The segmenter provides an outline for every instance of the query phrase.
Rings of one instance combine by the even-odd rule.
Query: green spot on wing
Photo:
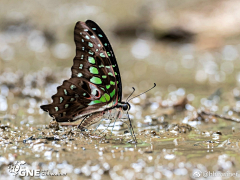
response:
[[[90,67],[89,69],[90,73],[94,74],[98,74],[99,73],[97,68],[93,67]],[[101,80],[101,79],[100,78],[100,80]],[[100,82],[100,84],[101,84],[101,83]]]
[[[90,41],[88,44],[89,47],[93,47],[93,45]]]
[[[110,85],[106,85],[106,88],[109,89],[110,87]]]
[[[67,104],[65,104],[65,109],[68,108],[69,105]]]
[[[71,102],[75,100],[76,99],[72,98],[70,100]]]
[[[109,101],[110,100],[110,96],[109,95],[105,93],[104,95],[107,101]]]
[[[117,75],[116,71],[115,74],[116,75]]]
[[[79,69],[82,69],[83,68],[83,64],[80,64],[79,67]]]
[[[92,77],[90,80],[90,82],[94,83],[95,84],[102,84],[102,82],[100,78],[96,77]]]
[[[111,85],[115,85],[115,82],[111,81],[110,82]]]
[[[106,75],[102,75],[102,79],[103,77],[104,79],[108,77]]]
[[[106,102],[106,100],[104,96],[101,96],[100,101],[102,102]]]
[[[105,93],[102,97],[101,95],[100,101],[102,102],[105,102],[110,100],[110,96],[109,95]]]
[[[104,57],[106,56],[102,53],[100,53],[101,58],[102,57]]]
[[[93,100],[95,101],[91,101],[88,105],[92,105],[97,104],[102,102],[98,100]]]
[[[60,97],[60,103],[64,102],[63,101],[63,97]]]
[[[110,94],[110,95],[112,98],[115,94],[115,88]]]
[[[94,54],[90,49],[88,53],[92,55],[94,55]]]
[[[100,34],[97,36],[102,37],[104,37]]]
[[[64,94],[67,95],[67,91],[68,90],[64,89]]]
[[[77,87],[75,85],[71,85],[70,88],[70,89],[74,90],[73,89]]]
[[[55,109],[57,112],[59,108],[57,107],[55,107]]]
[[[82,77],[82,73],[78,73],[77,75],[78,77]]]
[[[88,59],[88,60],[91,64],[95,64],[95,59],[94,58],[89,56]]]
[[[109,71],[108,75],[112,76],[114,75],[110,72]]]

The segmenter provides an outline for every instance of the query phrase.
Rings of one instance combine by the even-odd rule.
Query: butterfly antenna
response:
[[[128,102],[133,99],[143,94],[144,94],[149,91],[156,87],[156,83],[154,83],[154,86],[146,91],[132,98],[127,101]]]
[[[132,95],[134,93],[135,89],[136,88],[132,87],[133,91],[132,92],[128,97],[126,100],[127,103],[128,101],[128,100]]]

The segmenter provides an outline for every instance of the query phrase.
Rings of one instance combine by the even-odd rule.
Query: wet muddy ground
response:
[[[145,1],[132,2],[126,5],[121,3],[118,7],[127,9],[125,14],[109,1],[102,4],[95,2],[62,1],[61,5],[53,0],[52,4],[41,1],[20,3],[16,0],[14,6],[12,2],[3,1],[4,5],[0,12],[0,166],[0,179],[102,179],[144,179],[148,180],[157,179],[240,179],[240,153],[239,149],[240,125],[240,71],[239,58],[240,50],[238,33],[230,28],[234,22],[222,31],[213,29],[216,33],[208,34],[210,26],[206,26],[205,30],[192,31],[193,24],[184,24],[189,29],[167,29],[175,23],[173,13],[190,13],[194,17],[203,12],[191,7],[195,5],[200,8],[216,6],[223,9],[223,4],[206,3],[208,1],[196,1],[192,3],[184,0],[182,5],[160,1],[158,5],[154,2],[145,3]],[[158,85],[151,91],[131,101],[130,115],[138,143],[134,143],[132,137],[126,124],[120,121],[113,123],[106,119],[96,130],[98,124],[91,126],[86,132],[82,132],[75,126],[80,122],[75,122],[70,125],[55,123],[48,115],[40,109],[40,105],[51,102],[51,96],[56,93],[56,87],[62,84],[62,80],[70,78],[70,70],[75,51],[73,40],[73,29],[75,21],[92,19],[98,23],[107,34],[113,46],[118,61],[123,83],[123,100],[131,93],[131,87],[136,87],[136,95],[151,87],[154,82]],[[40,176],[13,175],[19,167],[30,170],[40,170]],[[142,20],[143,16],[147,18],[142,24],[147,29],[142,29],[133,23]],[[165,15],[160,14],[156,7],[161,7]],[[152,9],[150,16],[144,16],[143,12],[147,12]],[[230,9],[235,1],[231,0],[227,5]],[[169,17],[167,23],[162,21],[161,17]],[[183,24],[187,22],[180,19],[178,23]],[[210,24],[214,21],[214,17],[209,23],[206,19],[206,24]],[[136,16],[129,16],[134,12]],[[229,11],[225,10],[225,16]]]
[[[75,179],[79,178],[94,179],[146,179],[171,178],[176,179],[180,178],[189,179],[192,174],[200,171],[204,173],[205,171],[226,172],[238,172],[239,164],[239,128],[237,122],[231,122],[208,116],[202,119],[193,115],[186,115],[196,113],[188,103],[188,110],[177,112],[173,107],[163,108],[155,108],[156,104],[147,102],[145,108],[143,108],[145,103],[140,101],[139,105],[133,105],[133,109],[138,109],[141,113],[146,109],[155,112],[150,116],[144,116],[137,119],[133,118],[134,124],[134,129],[138,142],[134,145],[127,127],[120,123],[116,123],[112,137],[111,135],[112,123],[107,131],[99,135],[103,130],[105,126],[100,126],[97,131],[93,132],[94,128],[90,128],[88,132],[81,133],[76,127],[64,127],[54,123],[48,124],[48,122],[37,124],[34,121],[35,118],[44,120],[47,117],[43,114],[36,117],[29,115],[24,118],[24,114],[18,113],[14,115],[5,115],[1,120],[1,178],[11,178],[12,174],[9,172],[8,165],[17,161],[24,161],[27,163],[26,167],[30,169],[36,169],[47,170],[52,173],[68,173],[63,179]],[[50,177],[42,174],[41,178],[45,179]],[[52,179],[60,178],[53,176]]]

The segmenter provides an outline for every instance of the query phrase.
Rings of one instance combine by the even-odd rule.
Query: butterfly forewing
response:
[[[111,96],[111,99],[115,99],[117,95],[117,87],[116,89],[117,83],[116,74],[113,68],[112,63],[105,48],[103,44],[96,33],[84,23],[80,22],[76,24],[74,34],[75,34],[74,38],[76,45],[76,56],[74,59],[74,64],[72,68],[72,77],[82,77],[88,80],[92,83],[96,85],[106,92],[106,94]]]
[[[98,37],[102,43],[104,47],[105,48],[112,65],[112,66],[114,70],[117,81],[118,93],[118,101],[121,102],[122,98],[122,88],[121,77],[117,62],[115,57],[114,52],[108,39],[104,32],[101,29],[96,23],[90,20],[87,20],[86,23],[86,25],[90,27]]]
[[[42,109],[46,111],[58,121],[64,122],[65,121],[71,121],[76,120],[76,116],[80,118],[89,114],[100,111],[104,111],[104,108],[108,108],[117,104],[119,98],[121,99],[121,82],[120,75],[114,54],[110,44],[102,30],[92,21],[87,21],[86,23],[82,22],[78,22],[75,27],[74,34],[74,40],[76,44],[76,54],[72,68],[72,77],[68,80],[64,81],[62,85],[57,88],[57,93],[52,97],[53,103],[41,106]]]

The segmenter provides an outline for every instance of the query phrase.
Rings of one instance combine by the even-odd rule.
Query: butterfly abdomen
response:
[[[101,120],[103,116],[104,112],[96,112],[98,113],[94,113],[87,116],[84,120],[84,122],[83,120],[79,126],[79,129],[84,129],[90,126],[91,125],[96,123],[100,121],[98,120]]]

